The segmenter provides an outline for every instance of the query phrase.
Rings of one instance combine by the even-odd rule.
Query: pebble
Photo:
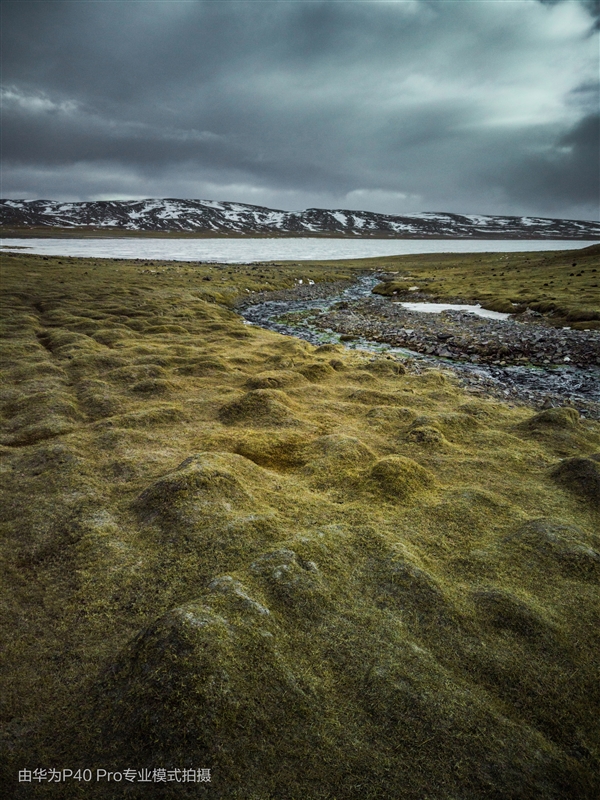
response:
[[[390,354],[403,359],[408,369],[416,372],[433,367],[451,369],[467,390],[477,394],[489,395],[538,408],[571,404],[587,417],[600,419],[600,331],[582,331],[553,327],[543,315],[531,311],[505,320],[494,320],[459,311],[428,313],[410,311],[395,301],[370,293],[380,276],[367,276],[353,284],[346,282],[298,286],[295,290],[255,294],[245,299],[239,309],[247,321],[319,344],[335,338],[348,346],[363,349],[389,349]],[[296,312],[304,312],[303,317],[295,317]]]
[[[557,329],[550,326],[544,317],[524,322],[515,317],[504,321],[484,318],[460,311],[445,311],[437,314],[412,311],[386,299],[367,298],[352,302],[347,308],[339,309],[334,306],[322,316],[320,324],[344,334],[350,334],[446,358],[474,361],[476,355],[478,362],[503,365],[524,362],[534,365],[570,363],[580,367],[600,367],[600,332]]]

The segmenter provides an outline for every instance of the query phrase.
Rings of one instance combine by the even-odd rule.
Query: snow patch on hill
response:
[[[6,228],[109,228],[137,231],[217,233],[239,235],[344,235],[364,237],[407,238],[532,238],[593,240],[600,238],[600,222],[480,215],[462,215],[438,212],[428,212],[400,215],[390,215],[358,210],[310,208],[300,212],[289,212],[246,204],[205,200],[185,200],[168,198],[137,201],[105,201],[62,203],[45,200],[0,200],[0,223]]]

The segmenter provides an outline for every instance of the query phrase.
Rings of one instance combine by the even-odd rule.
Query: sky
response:
[[[530,215],[595,220],[600,219],[600,6],[596,0],[267,0],[2,0],[2,166],[0,194],[3,198],[72,201],[171,197],[232,201],[290,210],[312,207],[366,210],[394,214],[429,211],[480,214]]]

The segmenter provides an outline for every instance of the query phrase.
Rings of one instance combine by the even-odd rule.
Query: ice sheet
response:
[[[246,263],[256,261],[287,261],[370,258],[409,254],[428,253],[510,252],[578,249],[596,243],[592,241],[534,240],[427,240],[312,238],[297,237],[283,238],[163,238],[138,237],[108,238],[39,238],[5,238],[0,243],[1,249],[47,255],[154,260],[170,260],[233,263]]]

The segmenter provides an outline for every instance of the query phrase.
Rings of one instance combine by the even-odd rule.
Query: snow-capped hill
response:
[[[570,239],[592,240],[600,238],[600,222],[524,217],[466,215],[427,212],[397,216],[357,210],[311,208],[298,212],[289,212],[246,204],[203,200],[150,199],[139,201],[105,201],[62,203],[43,200],[0,200],[0,224],[5,231],[24,232],[28,229],[79,228],[89,230],[112,230],[196,233],[206,235],[345,236],[399,238]]]

